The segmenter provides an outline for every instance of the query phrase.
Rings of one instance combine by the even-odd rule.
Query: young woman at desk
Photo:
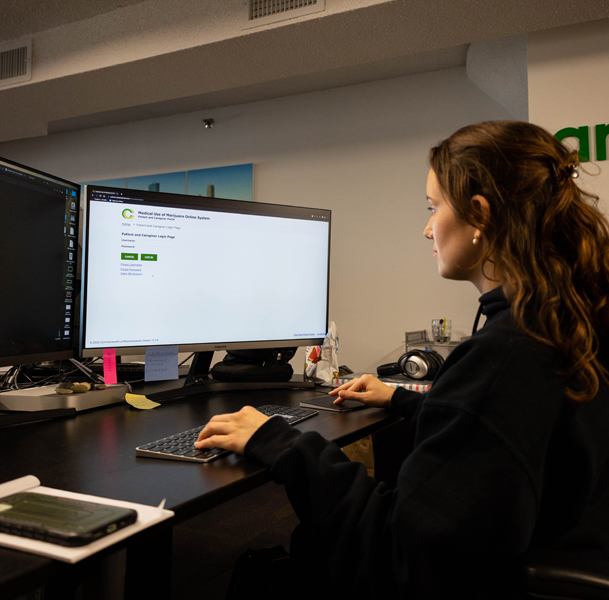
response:
[[[607,557],[609,550],[609,402],[606,337],[609,331],[609,227],[590,196],[577,188],[578,158],[539,126],[515,122],[489,122],[463,128],[431,150],[427,194],[431,215],[423,234],[431,241],[441,277],[471,281],[481,293],[479,314],[486,315],[486,324],[453,351],[426,394],[391,389],[368,374],[333,391],[339,401],[355,398],[371,406],[387,407],[411,420],[410,453],[401,468],[395,490],[366,476],[363,466],[349,462],[337,447],[314,433],[302,433],[277,419],[269,420],[252,408],[214,418],[201,433],[199,447],[221,446],[268,465],[274,481],[284,484],[301,523],[301,535],[313,550],[309,558],[315,570],[304,576],[322,594],[317,578],[325,567],[329,595],[376,598],[453,598],[465,591],[470,598],[501,598],[506,591],[496,582],[508,564],[530,547],[553,547]]]

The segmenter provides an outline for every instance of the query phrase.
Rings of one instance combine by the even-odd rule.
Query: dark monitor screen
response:
[[[78,251],[77,245],[79,216],[80,186],[76,184],[0,158],[0,254],[2,258],[0,296],[0,366],[15,365],[50,360],[66,359],[74,356],[74,308]]]
[[[197,351],[284,347],[319,344],[327,333],[331,212],[326,210],[87,185],[82,305],[81,352],[82,356],[99,356],[104,348],[116,348],[118,354],[141,353],[143,347],[178,345],[181,351]]]

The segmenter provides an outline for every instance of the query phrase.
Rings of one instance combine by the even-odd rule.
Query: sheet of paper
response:
[[[116,349],[104,349],[103,352],[104,379],[106,385],[112,385],[117,383],[116,360]]]
[[[138,514],[136,523],[82,547],[70,548],[37,540],[0,533],[0,546],[21,550],[71,563],[77,562],[138,532],[175,515],[172,511],[161,508],[65,491],[41,486],[27,487],[29,483],[35,483],[39,480],[33,476],[28,476],[0,485],[0,492],[4,494],[5,485],[13,488],[10,494],[25,491],[39,493],[115,506],[135,509]]]
[[[178,365],[178,345],[173,346],[151,347],[146,347],[145,370],[145,381],[149,381],[170,380],[179,378]]]
[[[151,409],[161,405],[159,403],[155,402],[148,399],[145,395],[141,395],[126,393],[125,398],[126,402],[135,408],[140,409]]]
[[[40,486],[40,480],[36,477],[32,475],[29,475],[7,482],[0,484],[0,498],[23,492],[35,487]]]

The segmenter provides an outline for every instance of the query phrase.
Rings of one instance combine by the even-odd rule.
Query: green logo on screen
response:
[[[123,218],[128,219],[133,219],[135,215],[133,211],[132,210],[127,208],[122,211],[122,214]]]

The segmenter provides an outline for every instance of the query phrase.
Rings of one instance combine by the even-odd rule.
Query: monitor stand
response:
[[[312,389],[316,385],[311,381],[302,380],[276,381],[255,381],[223,382],[212,379],[209,375],[209,370],[214,353],[213,351],[195,353],[188,375],[185,380],[183,386],[174,389],[146,394],[150,400],[157,401],[173,399],[212,392],[271,389]]]

